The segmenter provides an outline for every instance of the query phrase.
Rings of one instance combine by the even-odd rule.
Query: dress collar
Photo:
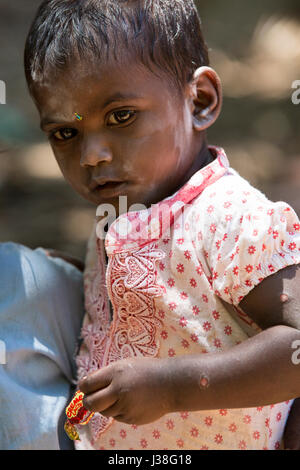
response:
[[[178,216],[183,212],[184,208],[203,192],[205,188],[212,184],[220,178],[226,173],[229,163],[225,151],[219,147],[209,147],[209,149],[215,157],[214,161],[195,173],[186,184],[170,197],[167,198],[145,210],[125,213],[118,217],[111,225],[105,239],[105,247],[108,255],[125,251],[132,251],[157,240],[163,237],[171,227]]]

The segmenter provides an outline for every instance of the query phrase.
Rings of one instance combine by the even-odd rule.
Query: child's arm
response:
[[[247,314],[263,329],[278,325],[287,325],[300,331],[300,265],[292,265],[277,272],[277,273],[266,278],[251,291],[242,301],[239,306]]]
[[[230,408],[247,408],[280,402],[300,396],[300,365],[294,360],[296,352],[294,346],[298,340],[298,350],[300,343],[300,267],[292,266],[282,270],[266,279],[243,300],[241,306],[265,331],[222,353],[193,356],[182,356],[175,359],[131,359],[114,363],[90,376],[78,385],[86,395],[85,404],[87,408],[127,423],[144,424],[155,420],[166,413],[178,411]]]
[[[277,322],[281,321],[289,325],[294,326],[299,328],[297,314],[295,318],[286,318],[292,310],[290,303],[297,297],[293,291],[293,288],[297,288],[296,284],[293,280],[296,275],[296,270],[300,268],[299,266],[294,266],[286,270],[279,271],[276,276],[272,276],[265,279],[264,283],[257,286],[240,304],[244,310],[251,312],[251,316],[262,326],[267,327]],[[286,449],[296,450],[300,450],[300,398],[295,400],[287,420],[284,433],[284,444]],[[282,308],[278,310],[278,299],[279,297]],[[274,312],[278,312],[279,318],[274,318]],[[300,362],[300,342],[298,347],[299,353],[298,357]],[[260,300],[261,298],[265,300],[262,303]],[[298,303],[298,312],[300,307]],[[285,308],[289,305],[289,309]]]

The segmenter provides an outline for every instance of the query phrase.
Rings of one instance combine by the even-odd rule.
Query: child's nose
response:
[[[88,142],[83,146],[81,156],[80,165],[83,167],[92,166],[96,166],[102,162],[106,162],[110,163],[112,160],[112,152],[107,142],[104,142],[97,139],[97,141]]]

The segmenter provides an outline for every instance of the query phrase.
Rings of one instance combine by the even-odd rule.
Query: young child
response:
[[[300,395],[300,377],[296,350],[300,336],[299,301],[300,223],[293,209],[283,202],[273,203],[230,168],[224,150],[207,146],[206,131],[218,118],[221,107],[221,84],[216,72],[211,68],[196,9],[190,0],[46,0],[41,4],[28,36],[25,53],[25,66],[28,85],[41,117],[41,126],[48,136],[56,158],[65,178],[78,193],[99,207],[99,215],[113,207],[118,219],[109,226],[106,236],[101,234],[101,224],[96,224],[88,248],[85,276],[86,314],[82,331],[83,343],[77,360],[80,390],[85,393],[84,406],[95,414],[87,426],[78,426],[80,437],[77,449],[280,449],[285,424],[293,399]],[[120,196],[127,197],[127,211],[119,210]]]

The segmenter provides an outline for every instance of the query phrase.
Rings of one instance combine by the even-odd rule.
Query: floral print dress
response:
[[[82,332],[83,344],[77,359],[79,378],[116,360],[135,357],[173,357],[190,354],[220,353],[258,333],[261,329],[238,307],[241,300],[266,277],[286,267],[300,262],[300,222],[294,210],[284,202],[271,202],[230,167],[224,149],[210,146],[214,161],[199,171],[174,195],[145,210],[123,214],[111,225],[104,240],[97,237],[96,224],[89,242],[86,261],[85,282],[86,313]],[[280,449],[284,427],[292,401],[248,409],[224,409],[171,413],[150,424],[141,426],[123,424],[96,413],[88,425],[79,429],[81,441],[76,444],[78,449],[149,449],[153,450],[172,449]],[[109,259],[106,267],[105,251]],[[113,315],[111,320],[110,305]]]

